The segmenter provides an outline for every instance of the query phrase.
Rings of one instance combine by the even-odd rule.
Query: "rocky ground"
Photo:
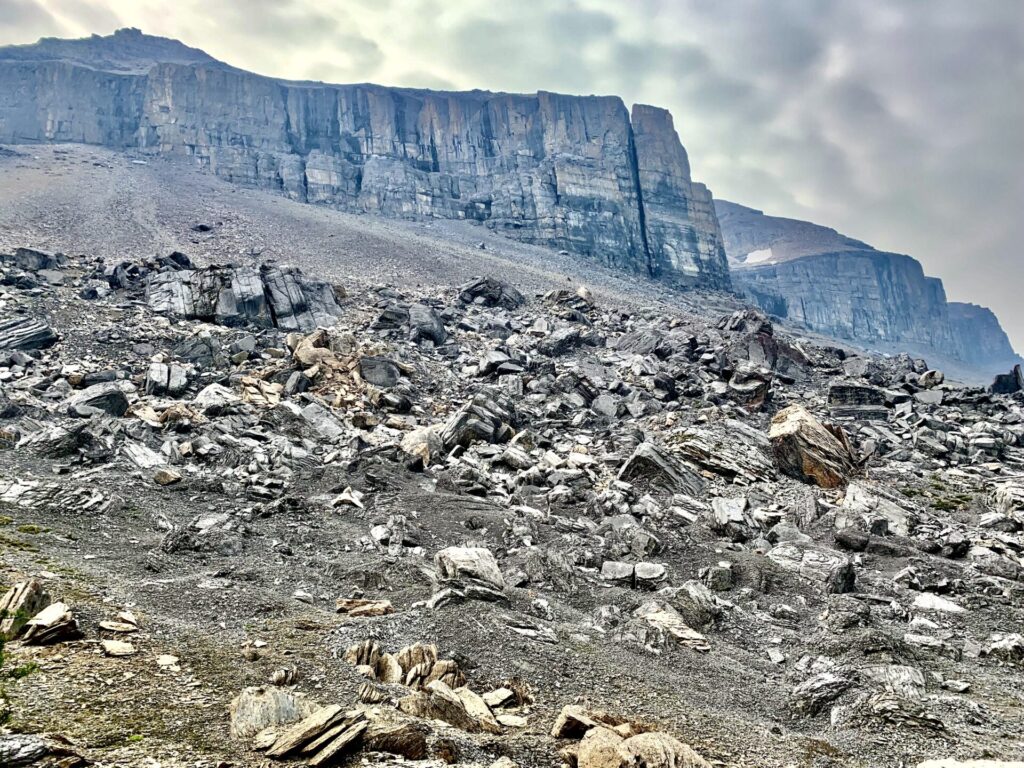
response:
[[[156,766],[330,764],[661,766],[913,766],[932,758],[1023,758],[1024,400],[1016,374],[987,389],[958,387],[910,356],[876,359],[785,331],[722,295],[681,296],[457,223],[394,222],[349,215],[239,189],[179,167],[90,149],[21,147],[0,156],[0,555],[5,586],[1,764]]]

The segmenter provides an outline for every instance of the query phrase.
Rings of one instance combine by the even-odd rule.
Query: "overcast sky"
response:
[[[79,36],[133,25],[148,33],[174,37],[239,67],[281,77],[443,88],[613,94],[670,108],[698,179],[708,183],[715,195],[781,215],[814,220],[884,249],[911,254],[923,262],[928,273],[944,278],[949,297],[993,306],[1019,350],[1024,351],[1024,252],[1024,2],[1017,0],[403,0],[0,0],[0,44],[30,42],[43,35]]]

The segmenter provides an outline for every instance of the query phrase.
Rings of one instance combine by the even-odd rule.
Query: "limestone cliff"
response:
[[[563,249],[613,267],[684,285],[729,288],[730,278],[711,194],[691,178],[688,160],[667,112],[651,107],[635,106],[632,118],[620,98],[567,96],[544,92],[520,95],[476,91],[457,93],[356,85],[286,82],[234,69],[182,44],[125,29],[109,38],[48,42],[0,50],[0,143],[81,142],[189,158],[231,182],[274,189],[298,200],[399,217],[424,216],[476,220],[523,241]]]
[[[715,201],[736,288],[765,310],[821,333],[884,351],[909,350],[937,360],[946,360],[982,375],[1005,370],[1019,360],[994,314],[984,307],[948,302],[942,280],[926,276],[920,263],[909,256],[879,251],[832,229],[804,221],[767,216],[760,211],[725,201]]]

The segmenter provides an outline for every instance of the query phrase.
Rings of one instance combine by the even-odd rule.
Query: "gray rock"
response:
[[[705,483],[697,473],[654,444],[645,442],[640,444],[629,459],[624,463],[618,474],[618,479],[636,484],[647,484],[671,493],[681,493],[690,496],[698,496],[704,491]]]
[[[408,312],[409,316],[410,338],[414,341],[429,340],[440,347],[447,339],[447,332],[440,316],[434,308],[424,304],[417,303],[410,306]]]
[[[66,410],[73,415],[86,416],[96,413],[106,414],[117,417],[123,416],[127,412],[129,405],[127,397],[117,383],[110,382],[92,385],[68,398],[65,402]]]
[[[476,547],[449,547],[438,552],[435,556],[434,560],[441,579],[454,580],[466,578],[480,581],[500,591],[505,587],[504,578],[493,555],[488,549]]]
[[[459,299],[468,304],[477,304],[488,307],[501,307],[508,310],[515,310],[524,304],[527,299],[516,289],[507,283],[492,277],[479,277],[459,287]]]
[[[401,376],[401,372],[396,364],[387,358],[375,356],[364,356],[359,359],[359,372],[362,379],[373,386],[388,389],[394,387],[398,382]]]
[[[200,269],[170,270],[158,273],[149,278],[146,287],[147,302],[154,311],[229,325],[251,324],[263,327],[277,327],[285,330],[310,331],[321,325],[332,326],[341,312],[333,287],[325,282],[306,276],[297,268],[264,265],[259,268],[227,266],[214,266]]]
[[[173,363],[169,364],[153,362],[148,369],[145,384],[145,392],[150,395],[168,395],[174,397],[181,395],[187,387],[187,375],[185,369]]]
[[[22,350],[45,349],[53,346],[59,339],[56,333],[42,320],[30,317],[21,317],[7,320],[0,320],[0,350]]]

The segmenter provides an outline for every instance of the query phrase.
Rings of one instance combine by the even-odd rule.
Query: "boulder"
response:
[[[1008,374],[999,374],[995,376],[993,383],[990,388],[993,394],[1012,394],[1024,390],[1024,372],[1018,363]]]
[[[18,583],[11,587],[0,601],[0,641],[10,640],[16,637],[31,617],[35,616],[49,604],[49,598],[38,581],[30,580]]]
[[[29,317],[19,317],[6,320],[0,320],[0,350],[22,350],[45,349],[53,346],[59,340],[57,335],[46,322],[40,319]]]
[[[158,312],[231,325],[249,324],[264,327],[276,327],[286,330],[311,331],[318,326],[332,326],[341,312],[334,287],[325,282],[305,275],[298,268],[264,265],[258,268],[214,265],[206,268],[169,270],[150,276],[146,286],[146,298],[151,309]]]
[[[439,346],[445,343],[447,339],[447,332],[440,316],[435,309],[425,304],[419,303],[409,306],[408,317],[411,341],[418,342],[424,340],[428,340]]]
[[[637,446],[630,458],[624,463],[618,474],[618,479],[640,485],[648,485],[669,493],[680,493],[692,496],[698,496],[702,494],[706,484],[700,476],[686,465],[678,461],[664,450],[652,443],[645,442]]]
[[[118,384],[114,382],[91,385],[65,400],[66,409],[71,415],[88,416],[97,413],[102,413],[117,417],[121,417],[127,412],[129,405],[127,397]]]
[[[882,389],[864,384],[859,384],[847,382],[837,382],[830,385],[827,398],[830,414],[835,417],[868,420],[887,421],[890,412],[886,405],[885,394]]]
[[[826,488],[834,488],[844,484],[858,466],[842,428],[825,426],[800,405],[792,405],[779,412],[771,421],[769,436],[775,460],[781,471],[800,480]]]
[[[459,290],[459,300],[467,304],[476,304],[488,307],[501,307],[508,310],[513,310],[523,305],[526,299],[517,289],[505,282],[492,277],[478,277],[461,286]]]
[[[277,687],[249,687],[240,692],[231,703],[229,708],[231,736],[237,739],[249,739],[267,728],[289,725],[300,721],[312,714],[316,708],[312,703],[302,696]]]
[[[494,556],[488,549],[476,547],[449,547],[438,552],[435,556],[435,562],[440,578],[446,580],[454,580],[469,578],[483,582],[499,590],[505,589],[504,578]]]
[[[397,384],[401,376],[401,371],[395,363],[387,358],[376,356],[364,356],[359,359],[359,372],[362,379],[369,384],[384,389],[392,388]]]

